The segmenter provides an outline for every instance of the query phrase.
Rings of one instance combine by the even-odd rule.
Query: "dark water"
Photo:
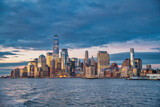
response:
[[[0,79],[0,105],[6,107],[10,107],[14,106],[19,107],[49,107],[65,107],[67,106],[80,107],[115,107],[160,107],[160,81],[134,81],[122,79],[87,79],[78,79],[75,78],[71,79]]]

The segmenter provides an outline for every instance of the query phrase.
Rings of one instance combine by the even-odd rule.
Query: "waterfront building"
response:
[[[122,64],[122,66],[120,70],[121,76],[123,78],[128,77],[130,73],[130,69],[131,67],[130,63],[130,59],[125,59]]]
[[[55,75],[55,60],[53,59],[51,63],[50,70],[50,78],[53,78]]]
[[[86,73],[86,66],[89,66],[90,61],[88,57],[89,55],[87,49],[85,52],[85,56],[83,64],[83,68],[84,76]]]
[[[142,60],[139,58],[135,58],[135,68],[138,68],[136,69],[141,70],[142,68]]]
[[[147,76],[145,75],[149,73],[149,70],[146,69],[142,69],[140,73],[140,76]]]
[[[133,68],[132,71],[133,69],[133,74],[131,75],[136,76],[140,76],[140,75],[137,68]]]
[[[25,66],[24,68],[20,69],[20,77],[27,77],[27,67]]]
[[[70,61],[71,72],[74,72],[76,67],[75,65],[75,61]]]
[[[34,77],[38,77],[39,76],[38,65],[38,58],[35,58],[34,60],[35,64],[34,73]]]
[[[121,77],[121,78],[125,78],[129,76],[130,72],[129,73],[130,69],[128,66],[125,66],[120,69]]]
[[[56,58],[55,61],[55,73],[59,72],[61,69],[61,58]]]
[[[111,67],[110,66],[110,62],[109,53],[108,55],[107,51],[99,51],[97,55],[97,67],[98,77],[104,77],[104,69]]]
[[[112,78],[113,77],[113,73],[112,70],[114,69],[108,68],[106,70],[105,68],[104,77],[108,78]]]
[[[112,63],[110,67],[112,69],[119,70],[119,68],[117,63]]]
[[[130,51],[130,62],[131,68],[134,68],[135,66],[134,53],[134,48],[131,48]]]
[[[48,66],[49,65],[45,65],[45,67],[43,69],[43,77],[49,77],[50,71],[50,70]]]
[[[130,63],[130,59],[125,59],[123,62],[122,67],[126,67],[126,66],[130,68],[131,67]]]
[[[142,67],[142,60],[139,58],[135,58],[135,69],[133,69],[133,74],[136,76],[140,76],[140,74]]]
[[[112,63],[110,67],[111,70],[112,68],[112,77],[115,78],[120,78],[120,74],[118,64],[116,63]]]
[[[10,76],[12,79],[14,76],[14,71],[12,69]]]
[[[151,65],[146,65],[146,69],[148,70],[152,69]]]
[[[89,55],[88,50],[86,50],[85,53],[85,59],[84,59],[86,64],[90,65],[89,64],[89,57],[88,59]]]
[[[53,40],[53,59],[57,60],[55,59],[58,58],[59,58],[59,39],[58,35],[54,35]]]
[[[147,74],[147,78],[151,80],[160,80],[160,74],[156,73],[158,74],[154,73],[156,74]]]
[[[90,65],[86,65],[86,72],[85,77],[88,78],[95,78],[95,61],[93,57],[93,55],[91,59],[91,64]]]
[[[46,63],[46,59],[44,55],[40,55],[38,58],[38,67],[41,68],[45,67]]]
[[[110,67],[110,68],[105,69],[105,77],[108,78],[120,78],[119,68],[117,64],[118,63],[112,63]]]
[[[46,62],[49,67],[51,67],[53,59],[53,53],[49,52],[46,54]]]
[[[29,76],[33,76],[31,77],[36,76],[37,72],[37,62],[35,61],[29,61],[27,67],[27,75]]]
[[[68,50],[64,48],[63,47],[61,54],[61,69],[64,70],[66,69],[67,60],[68,54]]]
[[[20,69],[18,68],[14,69],[13,70],[13,78],[18,78],[20,75]]]
[[[78,63],[78,58],[72,58],[72,61],[76,62],[75,63],[76,68],[79,64]]]

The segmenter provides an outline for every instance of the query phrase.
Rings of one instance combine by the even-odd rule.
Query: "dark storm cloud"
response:
[[[0,0],[0,45],[7,46],[5,47],[11,46],[17,48],[27,49],[32,48],[41,50],[45,50],[52,49],[52,37],[55,33],[54,31],[54,27],[56,24],[58,28],[57,32],[60,37],[60,46],[67,48],[79,48],[95,46],[100,46],[112,42],[124,42],[128,40],[136,39],[151,40],[159,40],[160,36],[160,4],[159,0],[111,0],[63,0]]]
[[[11,66],[15,67],[25,65],[27,65],[29,63],[26,61],[18,63],[0,63],[0,67],[9,67]]]
[[[159,64],[160,63],[159,59],[160,61],[160,52],[136,52],[135,54],[135,58],[139,58],[143,61],[142,62],[144,65],[149,64]],[[129,52],[126,52],[122,53],[112,54],[111,53],[110,58],[113,63],[114,61],[121,65],[123,61],[127,58],[130,58],[130,53]]]
[[[0,60],[3,58],[9,58],[4,55],[17,55],[17,54],[10,52],[0,52]]]
[[[19,52],[19,50],[12,50],[14,51],[10,51],[13,52]]]
[[[160,48],[152,48],[152,49],[160,51]]]
[[[0,76],[9,75],[10,75],[12,69],[10,68],[14,68],[20,66],[24,66],[28,64],[28,62],[24,61],[25,62],[13,63],[0,63]],[[4,69],[5,66],[6,69]],[[1,67],[2,67],[2,68],[1,69]]]

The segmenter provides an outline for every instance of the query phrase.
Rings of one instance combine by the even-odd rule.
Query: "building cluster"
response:
[[[53,39],[53,53],[49,52],[45,55],[47,56],[41,55],[33,60],[28,62],[28,65],[20,69],[18,68],[12,70],[11,73],[11,78],[68,78],[72,77],[91,78],[124,78],[136,76],[146,76],[147,74],[160,73],[160,71],[158,70],[152,70],[151,65],[147,65],[146,69],[142,69],[142,60],[139,58],[134,58],[134,50],[132,47],[130,50],[130,58],[124,60],[121,67],[119,67],[117,63],[114,63],[110,64],[110,60],[109,53],[106,51],[98,51],[97,55],[97,59],[95,60],[93,56],[89,59],[89,54],[87,50],[85,52],[85,56],[83,61],[77,58],[69,58],[68,51],[67,49],[63,48],[62,49],[59,57],[59,39],[58,35],[55,35]]]

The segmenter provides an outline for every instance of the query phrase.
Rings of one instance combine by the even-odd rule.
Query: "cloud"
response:
[[[160,48],[152,48],[152,49],[160,51]]]
[[[23,66],[25,66],[29,63],[26,61],[22,62],[16,63],[0,63],[0,76],[10,75],[12,69],[16,67]]]
[[[10,52],[0,52],[0,60],[3,58],[9,58],[5,55],[17,55],[17,54]]]
[[[13,66],[14,67],[18,66],[27,65],[29,63],[26,61],[22,62],[16,63],[0,63],[0,67],[8,67]]]
[[[13,52],[21,52],[18,50],[12,50],[14,51],[10,51]]]
[[[136,52],[135,54],[135,58],[139,58],[143,61],[142,62],[144,65],[149,64],[160,64],[160,60],[159,62],[160,56],[160,52]],[[111,61],[114,62],[119,62],[117,63],[121,65],[123,61],[127,58],[130,58],[130,53],[128,52],[122,52],[124,53],[111,54],[110,57]]]
[[[95,46],[100,46],[114,42],[124,42],[135,39],[150,41],[157,40],[159,39],[160,31],[160,14],[159,10],[160,8],[160,4],[159,0],[128,0],[130,1],[117,0],[113,1],[111,0],[105,1],[107,0],[91,0],[93,1],[79,0],[74,1],[68,0],[62,0],[58,1],[52,0],[45,1],[41,0],[0,0],[0,12],[1,10],[0,19],[0,45],[3,45],[5,47],[11,47],[23,49],[30,49],[30,48],[38,50],[52,50],[52,43],[54,33],[55,35],[54,29],[55,23],[58,29],[57,32],[59,36],[60,40],[60,48],[85,48]]]

